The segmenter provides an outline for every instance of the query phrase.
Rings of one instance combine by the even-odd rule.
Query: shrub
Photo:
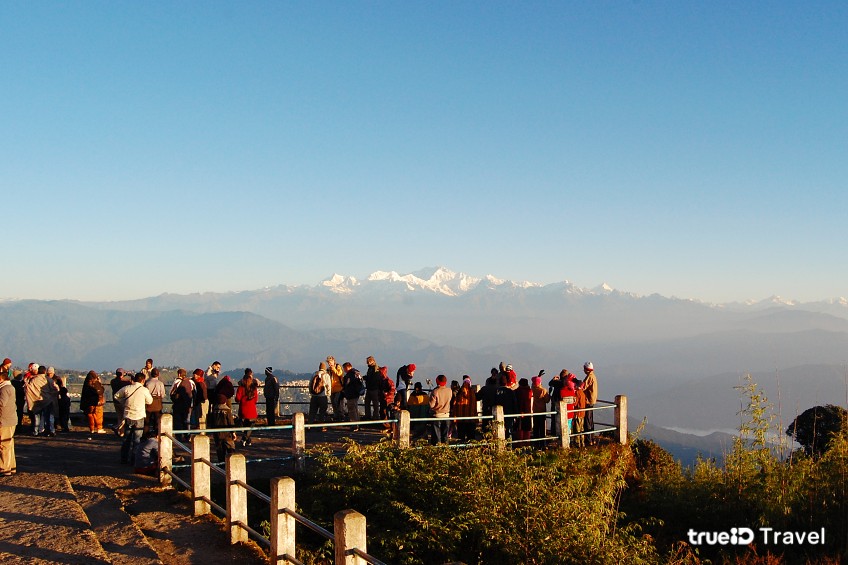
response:
[[[619,527],[618,499],[624,484],[624,473],[632,461],[629,449],[615,446],[594,450],[576,450],[539,453],[514,450],[499,451],[487,445],[469,449],[458,449],[441,446],[401,450],[387,445],[361,446],[351,444],[343,457],[319,454],[312,484],[302,498],[308,513],[330,520],[333,512],[352,507],[367,516],[370,553],[388,562],[405,564],[446,562],[551,564],[572,563],[656,563],[650,539],[641,535],[638,526]]]

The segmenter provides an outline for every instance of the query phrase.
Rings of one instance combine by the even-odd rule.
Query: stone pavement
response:
[[[174,564],[265,563],[268,559],[254,543],[230,547],[221,521],[213,517],[193,518],[187,499],[172,490],[160,488],[153,478],[135,475],[131,467],[119,463],[119,440],[112,434],[91,435],[79,428],[50,438],[35,438],[21,433],[15,438],[18,473],[14,476],[0,478],[0,563],[133,564],[145,565],[157,563]]]

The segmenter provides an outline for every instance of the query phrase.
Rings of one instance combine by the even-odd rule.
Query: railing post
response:
[[[170,414],[161,414],[159,425],[159,463],[158,467],[159,471],[159,483],[166,486],[171,484],[171,477],[165,470],[171,470],[173,463],[173,444],[170,436],[173,432],[173,416]]]
[[[194,503],[194,515],[197,516],[211,513],[211,507],[208,500],[211,500],[211,470],[209,466],[206,462],[210,461],[210,440],[209,436],[203,435],[195,435],[192,444],[192,495]]]
[[[294,468],[296,472],[304,472],[305,464],[304,454],[306,441],[305,437],[305,417],[303,413],[294,413],[292,420],[293,429],[292,438],[292,453],[294,464]]]
[[[405,449],[409,447],[410,443],[410,413],[405,410],[398,411],[398,422],[395,431],[395,440],[398,448]]]
[[[568,449],[570,446],[570,427],[568,424],[568,406],[569,402],[573,403],[575,401],[574,397],[567,397],[560,400],[559,405],[559,412],[554,416],[558,418],[558,426],[560,430],[559,438],[559,448],[564,449]]]
[[[355,510],[348,509],[335,513],[334,520],[335,565],[359,565],[363,561],[350,551],[356,547],[363,552],[367,552],[366,541],[366,517]]]
[[[271,548],[270,561],[272,565],[283,565],[291,562],[290,557],[296,559],[295,518],[284,512],[286,508],[295,511],[295,481],[288,477],[278,477],[271,480],[270,538]]]
[[[495,405],[492,410],[493,422],[493,431],[496,448],[498,450],[502,450],[506,447],[506,442],[505,427],[503,406],[499,405]]]
[[[615,400],[616,406],[615,411],[614,422],[617,429],[617,440],[619,444],[625,445],[629,442],[628,433],[627,410],[627,397],[624,395],[616,395]]]
[[[227,488],[226,505],[227,515],[226,520],[230,535],[230,544],[248,541],[248,530],[241,526],[248,524],[247,505],[247,490],[237,482],[240,481],[246,483],[246,461],[244,455],[237,453],[233,453],[227,456],[226,465],[226,476]]]

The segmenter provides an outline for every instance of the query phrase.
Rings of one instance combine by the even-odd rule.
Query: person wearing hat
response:
[[[415,373],[416,366],[413,362],[412,364],[405,365],[399,368],[396,374],[396,380],[395,384],[396,396],[399,401],[400,410],[407,410],[407,401],[410,390],[410,385]]]
[[[598,385],[592,362],[585,362],[583,368],[584,372],[586,376],[579,388],[584,392],[586,398],[586,407],[590,409],[595,407],[598,397]],[[587,432],[594,432],[594,428],[593,411],[590,410],[585,412],[584,423],[584,430]],[[587,441],[589,445],[594,445],[598,443],[597,435],[591,434],[587,436]]]
[[[14,444],[14,436],[17,424],[16,391],[10,382],[12,361],[6,357],[0,369],[0,476],[9,476],[16,473],[16,464]]]
[[[432,423],[432,431],[430,443],[434,445],[448,442],[447,431],[448,433],[449,420],[452,396],[452,392],[447,386],[447,379],[445,375],[438,375],[436,379],[437,387],[431,391],[429,402],[429,406],[433,416],[439,420]]]
[[[266,418],[268,427],[276,425],[276,419],[279,415],[279,399],[280,395],[278,378],[273,374],[273,369],[269,366],[264,369],[265,378],[264,381],[263,394],[265,398],[266,410]]]

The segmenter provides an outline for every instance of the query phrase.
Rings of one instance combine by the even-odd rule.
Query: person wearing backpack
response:
[[[320,362],[319,368],[313,375],[310,381],[309,390],[311,396],[310,401],[310,406],[308,418],[308,424],[316,423],[316,419],[323,423],[327,421],[328,399],[328,394],[331,389],[330,375],[327,371],[327,366],[325,362]]]
[[[188,378],[186,369],[178,368],[178,376],[173,385],[170,392],[170,397],[172,402],[173,424],[174,430],[188,430],[195,392],[195,385],[192,380]]]
[[[345,376],[343,382],[343,393],[347,406],[349,421],[354,422],[359,422],[358,402],[361,390],[364,384],[362,380],[360,372],[352,367],[351,363],[345,361],[343,368],[345,371]],[[356,426],[352,431],[358,431],[360,427]]]

